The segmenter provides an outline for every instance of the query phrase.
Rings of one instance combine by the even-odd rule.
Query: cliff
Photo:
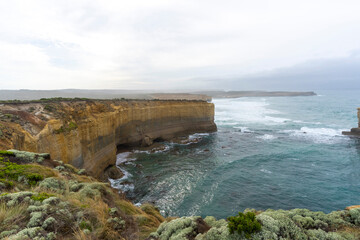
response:
[[[117,148],[118,146],[145,145],[151,145],[153,141],[168,140],[175,137],[196,132],[212,132],[217,130],[214,121],[214,105],[205,101],[166,101],[134,100],[130,101],[122,100],[98,100],[56,101],[47,100],[43,101],[24,103],[8,103],[0,105],[0,149],[15,149],[36,152],[49,152],[53,159],[59,159],[78,168],[85,168],[91,175],[99,177],[107,167],[115,164]]]
[[[357,112],[358,120],[358,126],[357,128],[353,128],[349,131],[347,131],[341,132],[345,135],[356,136],[360,136],[360,108],[358,108],[358,114]]]

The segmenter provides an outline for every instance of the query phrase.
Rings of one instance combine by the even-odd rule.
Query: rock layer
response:
[[[214,104],[204,101],[129,101],[123,100],[67,101],[36,103],[4,104],[0,106],[1,131],[0,148],[5,149],[11,148],[35,152],[49,152],[53,159],[60,159],[77,167],[87,169],[92,175],[99,177],[108,166],[115,164],[117,146],[144,145],[151,145],[153,141],[169,140],[174,137],[197,132],[212,132],[217,130],[214,121]]]

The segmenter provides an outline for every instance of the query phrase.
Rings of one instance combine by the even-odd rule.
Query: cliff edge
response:
[[[117,147],[137,145],[149,146],[155,141],[167,140],[179,136],[199,132],[213,132],[217,130],[214,120],[214,104],[205,101],[149,100],[65,100],[57,100],[46,99],[42,101],[20,102],[5,103],[0,105],[0,149],[15,149],[36,152],[48,152],[55,159],[59,159],[78,168],[84,168],[93,176],[100,177],[106,168],[115,164]]]

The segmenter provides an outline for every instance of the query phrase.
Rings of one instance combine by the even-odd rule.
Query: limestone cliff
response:
[[[214,104],[204,101],[156,101],[138,100],[134,101],[118,100],[82,100],[78,101],[54,101],[23,103],[17,103],[1,104],[0,109],[0,117],[1,121],[0,130],[0,149],[7,149],[11,148],[35,152],[47,152],[55,159],[60,159],[79,168],[85,168],[93,175],[99,177],[105,168],[116,163],[117,145],[151,145],[154,140],[167,140],[177,136],[198,132],[212,132],[217,130],[214,121]]]
[[[343,132],[344,136],[345,135],[360,136],[360,108],[358,108],[358,114],[357,112],[358,120],[358,127],[356,128],[352,128],[351,131],[348,132],[346,131]]]

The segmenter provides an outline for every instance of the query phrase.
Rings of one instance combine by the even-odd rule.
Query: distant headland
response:
[[[0,100],[31,100],[43,98],[80,98],[103,99],[131,99],[152,100],[156,99],[163,100],[194,100],[211,101],[212,98],[228,98],[251,97],[275,97],[298,96],[314,96],[317,94],[311,91],[307,92],[283,91],[225,91],[221,90],[217,91],[191,91],[181,90],[175,91],[167,90],[169,91],[133,90],[106,90],[102,89],[98,90],[74,89],[52,90],[33,90],[22,89],[18,90],[0,90]]]
[[[250,97],[277,97],[296,96],[314,96],[318,95],[316,93],[312,91],[306,92],[302,92],[282,91],[206,91],[202,92],[197,92],[197,93],[209,96],[215,98],[229,98]]]

